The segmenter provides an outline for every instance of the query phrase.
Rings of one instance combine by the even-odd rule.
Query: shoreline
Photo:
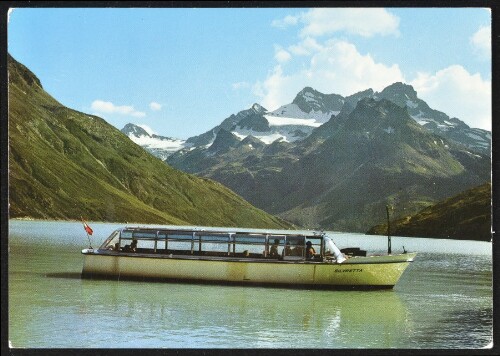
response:
[[[93,224],[113,224],[136,225],[145,225],[168,226],[196,226],[194,225],[184,225],[162,224],[138,222],[125,222],[103,221],[84,220],[88,223]],[[33,222],[58,222],[79,223],[83,222],[80,220],[67,220],[45,219],[37,219],[30,217],[18,217],[14,218],[9,218],[8,221]],[[393,238],[401,237],[414,238],[418,239],[420,238],[440,240],[459,241],[467,241],[493,243],[492,239],[488,241],[479,239],[457,239],[432,236],[404,236],[394,235]],[[358,234],[368,236],[372,236],[387,237],[387,235],[379,234],[368,234],[365,232],[354,232],[321,230],[322,231],[328,231],[337,234],[341,233],[344,234]],[[298,228],[296,229],[286,231],[321,231],[318,229],[302,229]],[[204,226],[202,227],[223,228],[234,228],[234,226]],[[270,229],[273,230],[287,230],[285,229]],[[256,230],[266,230],[264,229],[256,228]]]

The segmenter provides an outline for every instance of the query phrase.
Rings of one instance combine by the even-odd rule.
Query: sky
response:
[[[336,93],[345,96],[370,88],[379,91],[397,81],[412,85],[419,95],[430,107],[460,119],[472,127],[491,130],[492,75],[491,70],[491,11],[486,8],[359,8],[20,8],[10,9],[8,20],[8,52],[37,75],[46,91],[62,104],[73,109],[101,117],[120,130],[127,123],[139,124],[153,133],[183,139],[208,131],[229,116],[258,103],[270,111],[291,102],[300,90],[308,86],[326,94]]]

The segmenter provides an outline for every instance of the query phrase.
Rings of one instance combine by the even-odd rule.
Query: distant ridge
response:
[[[470,240],[491,241],[492,237],[491,228],[491,183],[487,183],[480,186],[473,188],[440,202],[428,207],[413,215],[404,217],[391,222],[391,234],[399,236],[447,238],[463,240]],[[372,227],[366,234],[374,234],[383,235],[387,234],[387,224],[383,224]]]

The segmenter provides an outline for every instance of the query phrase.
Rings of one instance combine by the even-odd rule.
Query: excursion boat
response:
[[[193,229],[174,227],[124,227],[113,232],[98,249],[89,248],[82,250],[84,261],[81,278],[144,279],[231,284],[242,284],[288,286],[315,288],[393,288],[409,264],[414,260],[416,253],[410,253],[379,255],[366,255],[366,251],[356,248],[339,249],[327,234],[313,232],[305,234],[290,232],[222,231],[224,229],[202,228]]]

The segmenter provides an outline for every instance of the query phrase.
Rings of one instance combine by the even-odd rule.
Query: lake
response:
[[[42,222],[10,220],[9,225],[9,339],[12,348],[195,348],[200,349],[243,348],[332,349],[338,348],[473,349],[491,347],[493,335],[492,244],[484,242],[397,237],[392,237],[392,252],[396,253],[405,250],[418,252],[416,259],[408,268],[393,290],[373,291],[327,291],[262,287],[228,286],[132,281],[82,280],[80,276],[83,260],[81,249],[88,247],[88,240],[81,222]],[[339,248],[358,246],[374,253],[387,250],[387,237],[333,232],[332,236]],[[91,244],[97,248],[111,232],[122,225],[88,222],[94,231]]]

